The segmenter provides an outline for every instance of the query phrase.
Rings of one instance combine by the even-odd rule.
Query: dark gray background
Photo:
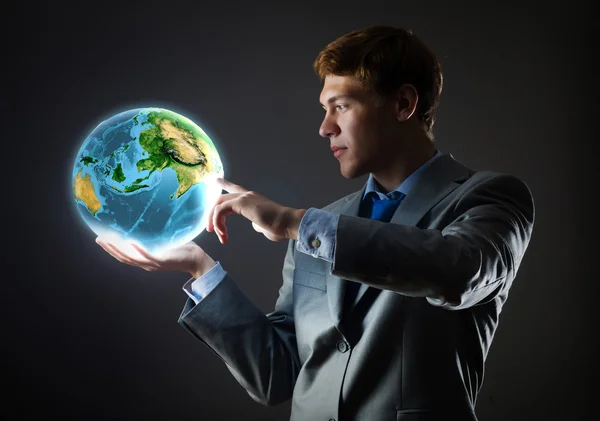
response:
[[[87,134],[104,118],[122,110],[143,106],[161,106],[184,114],[205,128],[219,146],[228,179],[291,207],[320,207],[361,187],[366,179],[344,180],[326,141],[317,135],[323,113],[318,103],[321,85],[310,67],[320,49],[345,32],[372,24],[390,24],[414,29],[440,56],[446,80],[436,128],[438,147],[471,167],[511,173],[521,177],[533,191],[537,214],[533,238],[509,297],[489,357],[476,412],[482,421],[583,419],[583,413],[592,410],[592,393],[598,377],[595,294],[598,275],[592,270],[596,237],[595,208],[586,202],[595,192],[597,147],[590,130],[598,90],[591,82],[593,56],[591,11],[585,3],[569,2],[560,6],[522,2],[484,5],[370,0],[337,2],[253,3],[210,2],[95,2],[10,5],[4,9],[2,83],[2,138],[4,170],[3,207],[2,381],[5,385],[0,412],[4,419],[29,419],[34,414],[80,419],[230,420],[235,419],[286,420],[290,405],[266,408],[252,401],[215,355],[176,323],[186,297],[180,286],[189,278],[183,273],[149,273],[119,263],[100,248],[75,211],[70,183],[74,157]],[[264,312],[272,310],[281,280],[280,272],[286,244],[269,242],[239,216],[229,217],[230,242],[223,247],[213,234],[203,233],[195,240],[228,270],[236,282]]]

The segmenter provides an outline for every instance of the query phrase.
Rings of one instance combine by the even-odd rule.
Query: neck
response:
[[[372,173],[374,179],[380,187],[382,192],[385,193],[392,191],[411,175],[415,171],[434,156],[436,152],[435,144],[427,137],[423,133],[423,138],[413,139],[405,143],[404,148],[396,153],[390,154],[390,160],[385,167],[378,171]]]

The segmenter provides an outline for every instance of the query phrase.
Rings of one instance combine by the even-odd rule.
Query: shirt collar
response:
[[[434,161],[441,156],[441,152],[438,149],[435,155],[416,170],[408,177],[397,187],[393,190],[408,195],[410,191],[424,170]],[[369,174],[365,191],[363,198],[364,199],[369,193],[374,192],[382,199],[386,199],[387,197],[384,193],[380,192],[376,182],[371,174]]]

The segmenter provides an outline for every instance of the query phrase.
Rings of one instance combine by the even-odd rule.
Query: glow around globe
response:
[[[119,113],[101,123],[87,136],[76,157],[72,175],[73,196],[77,210],[89,228],[98,235],[116,237],[120,240],[137,242],[151,252],[159,252],[185,243],[195,238],[206,228],[208,213],[221,193],[221,188],[214,183],[215,178],[224,176],[223,166],[215,145],[203,130],[188,118],[171,111],[160,108],[139,108]]]

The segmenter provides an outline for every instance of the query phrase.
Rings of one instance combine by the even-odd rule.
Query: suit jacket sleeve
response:
[[[266,405],[275,405],[291,398],[295,382],[300,369],[300,365],[296,342],[293,314],[293,280],[295,240],[289,242],[282,272],[283,280],[274,311],[266,315],[243,294],[228,275],[223,280],[212,292],[196,305],[192,300],[188,299],[179,320],[180,324],[217,354],[237,380],[254,400]]]
[[[531,237],[534,219],[534,203],[528,187],[515,176],[499,174],[487,178],[473,186],[455,201],[446,217],[451,222],[441,229],[423,229],[413,226],[390,224],[341,214],[336,235],[336,245],[332,274],[353,281],[361,282],[378,288],[395,291],[409,296],[424,297],[432,304],[451,309],[462,309],[493,298],[510,285],[515,276]]]

